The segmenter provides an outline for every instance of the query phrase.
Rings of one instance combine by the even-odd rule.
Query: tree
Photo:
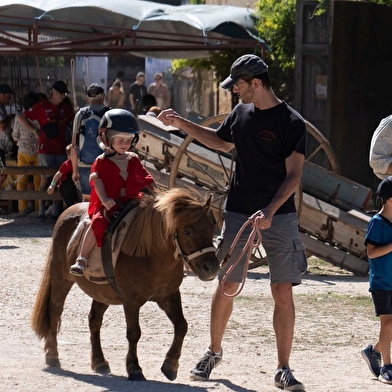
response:
[[[294,91],[294,77],[295,55],[295,26],[296,4],[296,0],[259,0],[255,5],[255,9],[257,13],[258,19],[257,25],[258,35],[264,39],[271,50],[267,51],[265,60],[268,65],[274,88],[278,96],[289,103],[293,103]]]
[[[266,52],[266,61],[269,66],[270,72],[274,82],[274,88],[279,96],[291,103],[294,95],[294,64],[295,42],[295,0],[259,0],[255,5],[255,12],[254,17],[259,37],[265,40],[272,50]],[[226,78],[231,65],[235,59],[244,54],[249,52],[250,49],[241,49],[228,51],[211,51],[209,59],[193,60],[173,60],[173,72],[182,68],[189,67],[195,71],[213,69],[215,73],[217,81],[221,81]],[[232,101],[234,105],[237,101],[237,95],[234,95]]]

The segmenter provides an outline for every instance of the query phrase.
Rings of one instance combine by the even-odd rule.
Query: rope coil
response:
[[[228,252],[222,261],[221,266],[225,265],[230,257],[240,237],[249,224],[252,226],[252,230],[245,244],[236,260],[228,269],[220,282],[220,290],[222,294],[228,297],[235,297],[240,294],[245,284],[246,276],[252,251],[255,248],[259,247],[261,244],[262,238],[258,223],[263,216],[259,215],[253,218],[249,218],[242,226],[238,232],[232,243]],[[232,294],[226,293],[224,290],[224,285],[228,277],[237,265],[246,252],[246,259],[245,263],[242,277],[242,281],[237,291]]]

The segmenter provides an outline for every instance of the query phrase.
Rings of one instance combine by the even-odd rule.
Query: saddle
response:
[[[88,264],[85,270],[84,275],[90,282],[103,285],[110,284],[115,291],[119,294],[117,285],[115,283],[114,276],[114,272],[119,253],[120,245],[124,239],[125,234],[127,231],[127,227],[132,224],[134,213],[131,212],[138,203],[133,201],[124,206],[114,214],[105,232],[102,247],[100,248],[95,246],[88,259]]]

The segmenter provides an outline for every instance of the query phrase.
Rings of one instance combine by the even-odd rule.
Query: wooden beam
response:
[[[0,189],[0,200],[63,200],[59,192],[55,191],[52,195],[48,195],[46,191],[22,190],[19,191],[15,190],[6,190]]]
[[[57,171],[57,169],[53,167],[41,166],[8,166],[0,170],[0,174],[7,175],[54,175]]]

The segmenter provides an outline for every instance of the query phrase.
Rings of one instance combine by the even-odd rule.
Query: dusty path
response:
[[[187,276],[181,287],[184,311],[189,324],[189,332],[186,336],[177,380],[170,382],[159,371],[172,335],[172,326],[155,304],[149,303],[143,308],[141,317],[142,335],[138,349],[140,363],[149,381],[140,383],[126,381],[125,365],[127,342],[125,336],[125,323],[121,307],[111,307],[105,316],[102,335],[103,348],[112,370],[112,376],[101,376],[92,372],[89,366],[89,336],[87,322],[90,300],[75,285],[67,299],[58,341],[62,369],[47,369],[44,364],[43,342],[38,340],[30,328],[30,315],[50,241],[53,223],[37,223],[31,218],[14,219],[3,215],[0,219],[0,257],[3,277],[0,289],[0,391],[78,391],[82,392],[105,391],[160,391],[196,392],[213,391],[262,392],[279,391],[273,386],[272,379],[276,364],[275,343],[272,326],[272,303],[269,292],[267,269],[262,267],[249,272],[245,288],[236,300],[235,307],[224,341],[224,361],[212,374],[212,380],[208,382],[191,382],[188,378],[189,371],[208,345],[209,303],[216,282],[204,283],[192,276]],[[338,273],[332,267],[325,276],[306,274],[302,285],[294,289],[297,306],[297,324],[291,364],[297,378],[305,384],[307,392],[391,391],[392,386],[383,385],[373,378],[359,354],[360,348],[377,338],[379,321],[374,317],[366,279]]]

